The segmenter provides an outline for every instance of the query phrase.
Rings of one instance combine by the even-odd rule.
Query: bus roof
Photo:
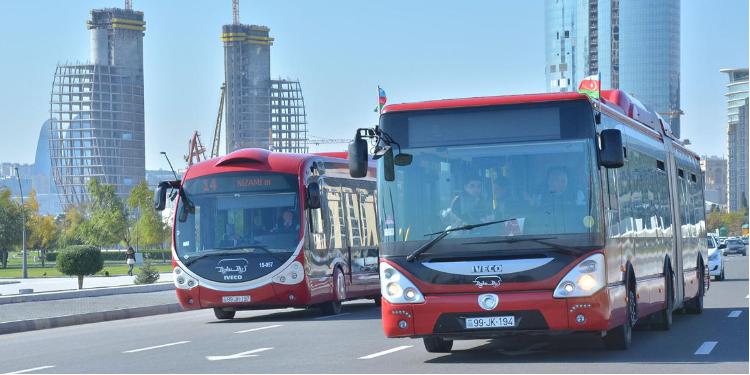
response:
[[[296,154],[273,152],[268,150],[256,148],[246,148],[237,150],[223,156],[211,159],[195,164],[189,168],[185,175],[185,179],[189,179],[211,174],[227,172],[235,172],[251,170],[273,171],[282,173],[299,174],[301,165],[310,158],[319,158],[328,159],[334,157],[338,159],[344,159],[337,155]]]
[[[474,107],[515,104],[544,102],[551,101],[574,100],[589,100],[586,95],[575,92],[567,92],[563,93],[549,93],[497,96],[479,97],[452,99],[446,99],[409,103],[405,103],[388,105],[383,109],[383,113],[419,110],[428,110],[453,108]]]

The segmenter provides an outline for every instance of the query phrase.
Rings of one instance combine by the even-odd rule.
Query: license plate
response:
[[[225,303],[235,303],[250,302],[251,298],[250,296],[223,296],[222,298],[222,302]]]
[[[515,316],[500,316],[498,317],[488,317],[466,318],[465,323],[465,327],[468,329],[495,328],[507,327],[511,327],[515,326]]]

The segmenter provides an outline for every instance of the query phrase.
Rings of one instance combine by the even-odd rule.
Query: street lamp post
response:
[[[28,278],[27,265],[26,238],[25,219],[25,210],[24,203],[22,186],[18,169],[18,167],[15,167],[15,170],[19,185],[19,190],[21,199],[22,221],[22,278]]]

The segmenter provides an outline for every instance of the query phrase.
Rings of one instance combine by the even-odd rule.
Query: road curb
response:
[[[3,296],[0,296],[0,305],[25,302],[32,302],[56,300],[86,297],[94,297],[123,294],[142,293],[165,291],[174,289],[174,284],[170,282],[166,283],[161,283],[145,285],[136,285],[98,288],[81,290],[49,292],[43,292],[31,294]]]
[[[77,325],[140,317],[173,313],[179,312],[183,311],[178,302],[171,304],[129,308],[106,311],[77,314],[63,316],[5,322],[0,322],[0,335],[13,333]]]

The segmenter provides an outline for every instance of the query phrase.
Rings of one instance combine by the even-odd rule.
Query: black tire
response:
[[[452,349],[453,344],[453,340],[445,339],[435,336],[432,336],[423,338],[424,345],[426,350],[431,353],[450,353]]]
[[[236,311],[227,311],[220,308],[214,308],[214,313],[216,318],[220,320],[229,320],[234,318],[236,313]]]
[[[381,296],[378,296],[373,299],[376,307],[380,307],[382,305],[382,301]]]
[[[701,314],[703,311],[703,300],[705,289],[704,285],[705,281],[703,267],[699,266],[698,274],[699,280],[698,284],[699,290],[697,296],[687,301],[685,305],[685,312],[692,314]]]
[[[341,313],[343,308],[342,305],[342,301],[346,299],[346,290],[345,277],[341,269],[337,267],[334,270],[333,281],[334,300],[321,304],[321,309],[324,314],[329,315],[336,315]]]
[[[632,332],[637,320],[637,305],[635,291],[634,292],[635,286],[629,286],[628,289],[627,314],[627,318],[624,324],[609,331],[604,338],[605,347],[609,350],[626,350],[631,347],[632,339]]]
[[[716,276],[715,279],[717,281],[723,281],[725,278],[725,271],[723,267],[722,267],[720,275]]]
[[[674,298],[674,277],[671,271],[668,268],[665,272],[665,296],[667,304],[666,303],[665,309],[659,312],[657,320],[656,327],[661,330],[670,330],[672,326],[673,322]]]

